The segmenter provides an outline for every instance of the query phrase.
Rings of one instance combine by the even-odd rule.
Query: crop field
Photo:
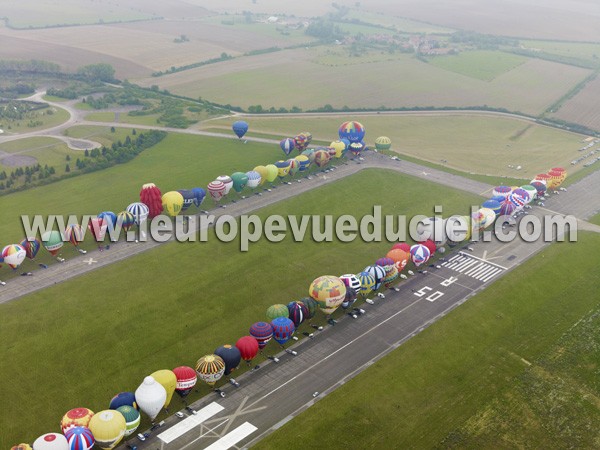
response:
[[[298,2],[275,0],[262,0],[255,2],[251,2],[244,0],[229,0],[225,2],[219,3],[209,0],[187,0],[187,3],[200,6],[207,9],[221,13],[240,14],[244,11],[248,11],[255,14],[284,15],[284,14],[302,17],[314,17],[335,11],[329,2],[324,2],[320,0],[309,0]]]
[[[589,128],[600,132],[600,110],[597,99],[600,98],[600,77],[596,77],[596,79],[590,82],[578,93],[573,97],[565,102],[553,116],[557,118],[587,126]]]
[[[351,108],[372,107],[459,106],[487,105],[537,115],[589,74],[588,70],[541,60],[529,60],[490,81],[483,81],[448,71],[420,61],[410,55],[401,55],[389,61],[363,62],[348,58],[354,65],[350,68],[343,66],[327,66],[314,61],[322,54],[322,49],[297,49],[236,59],[157,78],[148,78],[135,81],[147,88],[155,84],[174,93],[194,98],[200,97],[222,104],[231,104],[245,107],[259,104],[267,108],[297,106],[304,109],[317,108],[329,104],[339,109],[345,105]],[[289,89],[294,85],[301,85],[303,89]]]
[[[528,60],[524,57],[497,51],[466,51],[455,55],[441,56],[430,58],[429,63],[440,68],[485,81],[492,81],[500,75],[514,69]]]
[[[596,448],[600,442],[599,384],[597,374],[600,367],[600,343],[597,331],[600,321],[600,304],[596,293],[600,286],[600,278],[591,276],[600,261],[597,256],[590,257],[589,248],[600,246],[600,235],[580,232],[577,244],[555,244],[502,278],[458,308],[292,420],[257,445],[259,449],[293,448],[529,448]]]
[[[77,157],[83,157],[83,151],[69,149],[65,143],[57,139],[46,137],[32,137],[0,144],[0,171],[5,170],[8,174],[17,167],[21,167],[25,165],[33,165],[37,163],[41,165],[54,166],[58,175],[65,173],[66,157],[68,155],[73,159],[72,166]],[[21,162],[31,161],[23,165]],[[18,165],[14,163],[21,161]]]
[[[441,3],[435,0],[426,0],[417,2],[409,0],[400,0],[391,2],[386,0],[371,0],[363,9],[393,16],[399,16],[452,28],[473,30],[479,33],[555,40],[600,41],[600,31],[597,26],[598,18],[598,11],[593,2],[564,2],[560,0],[542,0],[524,1],[496,0],[483,2],[479,0],[459,0]]]
[[[388,250],[389,243],[364,244],[359,239],[351,243],[316,243],[308,239],[300,246],[289,237],[277,245],[262,241],[251,246],[249,252],[240,255],[237,242],[222,244],[211,233],[207,243],[172,243],[34,294],[0,306],[3,322],[0,339],[12,345],[1,347],[0,391],[5,407],[0,414],[0,445],[5,448],[15,442],[31,440],[42,432],[56,428],[59,419],[69,408],[84,405],[94,410],[102,409],[116,392],[135,389],[145,375],[161,368],[194,364],[197,358],[247,333],[249,325],[263,318],[267,305],[302,298],[311,280],[325,272],[336,273],[356,272]],[[374,196],[380,199],[384,213],[412,215],[441,200],[445,211],[467,212],[471,202],[479,202],[482,198],[391,172],[367,170],[360,173],[260,211],[262,219],[271,214],[352,214],[358,217],[370,211]],[[104,191],[112,190],[121,200],[130,196],[121,183],[93,190],[93,203],[98,204]],[[91,209],[83,192],[70,207],[72,212]],[[52,197],[44,192],[36,203],[40,209],[50,210],[50,205],[43,205],[43,199]],[[200,386],[192,398],[209,393],[209,386]],[[76,192],[78,180],[69,180],[69,192]],[[253,291],[253,302],[246,301],[248,289]],[[182,406],[178,398],[173,398],[174,409]],[[29,383],[19,383],[24,370]],[[266,353],[277,352],[275,343]],[[136,188],[142,180],[134,175]],[[224,274],[236,274],[227,278],[225,289]],[[178,178],[171,169],[169,179]],[[26,336],[17,331],[28,329]],[[29,408],[19,408],[25,401]],[[94,173],[86,181],[93,182]],[[76,341],[77,351],[72,350]]]
[[[357,115],[352,117],[364,125],[367,131],[365,142],[372,147],[377,137],[382,135],[392,138],[392,151],[467,172],[531,179],[535,175],[557,166],[566,166],[571,173],[577,171],[581,166],[570,167],[570,161],[581,154],[577,151],[581,146],[581,136],[563,131],[512,118],[476,115],[465,113],[423,113],[419,115]],[[345,116],[331,117],[274,118],[253,116],[247,118],[251,132],[270,133],[277,139],[295,135],[304,130],[311,131],[314,139],[330,142],[337,138],[337,129]],[[232,119],[220,119],[204,122],[207,127],[221,126],[224,130],[230,126]]]
[[[600,44],[596,43],[559,42],[553,41],[520,40],[521,44],[525,49],[534,51],[538,50],[555,55],[576,58],[583,60],[596,65],[600,65]]]
[[[366,9],[352,8],[344,17],[344,19],[352,20],[357,19],[364,22],[385,27],[392,27],[399,32],[408,33],[448,34],[457,31],[451,28],[443,27],[432,24],[409,19],[405,17],[392,16],[373,11],[367,11]],[[369,10],[369,5],[365,7]]]

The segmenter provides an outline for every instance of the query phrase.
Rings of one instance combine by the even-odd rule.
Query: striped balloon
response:
[[[252,189],[256,188],[261,182],[262,178],[260,174],[256,171],[253,170],[246,173],[246,174],[248,178],[247,186]]]
[[[125,211],[121,211],[121,212],[117,214],[117,224],[121,225],[122,230],[127,231],[135,224],[135,219],[133,215],[129,212]]]
[[[373,286],[372,290],[378,290],[381,285],[381,283],[386,274],[386,272],[384,268],[380,266],[375,265],[373,266],[368,266],[362,271],[368,273],[373,277],[375,281],[375,285]]]
[[[501,203],[500,210],[500,215],[504,215],[509,216],[513,214],[517,208],[513,202],[508,199],[506,199]]]
[[[295,331],[295,326],[292,320],[288,318],[282,317],[278,317],[271,322],[273,329],[273,338],[281,345],[285,344],[292,336]]]
[[[293,301],[288,303],[287,307],[289,312],[289,317],[293,322],[296,328],[308,317],[308,310],[307,306],[303,303],[298,301]]]
[[[149,209],[147,205],[141,202],[134,202],[127,206],[126,211],[133,215],[135,223],[138,226],[146,220],[149,214]]]
[[[206,355],[199,359],[196,365],[196,371],[201,379],[211,386],[222,377],[225,371],[225,363],[221,357],[212,354],[210,355]]]
[[[375,285],[376,281],[373,275],[368,272],[360,272],[357,276],[361,284],[360,293],[363,297],[365,297],[374,290]]]
[[[80,242],[84,241],[84,232],[82,227],[78,224],[71,224],[65,229],[64,236],[65,241],[69,241],[72,245],[78,246]]]
[[[501,197],[506,198],[511,193],[512,189],[508,186],[497,186],[492,192],[492,196],[495,197]]]
[[[271,324],[266,322],[257,322],[251,326],[249,330],[249,334],[257,340],[260,349],[263,349],[268,343],[271,339],[273,335],[273,328]]]
[[[70,450],[88,450],[92,448],[95,444],[95,440],[93,435],[91,431],[86,427],[82,426],[78,426],[70,429],[66,431],[65,436],[68,442]]]

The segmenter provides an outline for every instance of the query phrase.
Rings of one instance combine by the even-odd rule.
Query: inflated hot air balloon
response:
[[[135,225],[135,220],[134,216],[130,213],[126,211],[122,211],[117,214],[117,226],[120,226],[122,230],[126,232],[130,229]]]
[[[501,205],[499,201],[492,199],[490,199],[485,201],[482,205],[482,207],[490,209],[497,215],[501,214],[500,213],[500,209]]]
[[[196,365],[196,371],[201,379],[209,385],[212,386],[222,377],[225,371],[225,363],[221,357],[213,354],[207,355],[199,359]]]
[[[371,265],[373,266],[368,266],[362,271],[368,273],[375,279],[375,283],[372,289],[375,291],[379,289],[382,281],[385,276],[385,270],[382,266]]]
[[[78,246],[80,242],[84,241],[84,232],[82,228],[79,224],[72,224],[67,226],[64,232],[64,240],[69,242],[75,246]]]
[[[169,405],[171,400],[177,384],[177,380],[176,376],[173,371],[166,369],[154,371],[151,375],[158,383],[162,385],[166,392],[166,398],[163,406],[166,410]]]
[[[365,298],[373,291],[375,287],[376,281],[373,275],[368,272],[360,272],[357,276],[361,283],[360,295],[361,295]]]
[[[61,434],[57,433],[48,433],[39,437],[34,441],[33,446],[33,450],[69,450],[69,445],[65,436]]]
[[[173,372],[176,376],[177,381],[176,390],[177,394],[182,398],[185,398],[191,391],[195,386],[197,382],[197,376],[196,372],[193,368],[186,366],[181,366],[174,369],[173,368]]]
[[[324,150],[317,150],[319,151],[315,151],[314,158],[314,164],[318,167],[323,167],[328,164],[330,160],[330,156],[328,152]]]
[[[529,194],[525,191],[519,188],[519,189],[514,190],[508,197],[508,198],[517,208],[518,209],[522,209],[529,201]]]
[[[103,449],[108,450],[115,448],[120,443],[124,436],[127,427],[125,418],[118,410],[104,410],[94,415],[90,421],[89,428],[95,439],[97,446]]]
[[[300,152],[301,152],[306,149],[309,143],[308,144],[307,138],[304,134],[300,134],[296,136],[295,136],[293,140],[294,140],[295,148]]]
[[[41,246],[41,242],[36,238],[26,238],[19,244],[26,250],[26,257],[33,260],[37,254]]]
[[[225,368],[224,375],[226,376],[228,375],[239,366],[241,359],[241,353],[237,347],[227,344],[220,347],[215,350],[214,354],[218,356],[223,360],[225,364]]]
[[[412,246],[410,250],[411,258],[412,262],[418,267],[424,263],[426,263],[430,256],[430,251],[425,245],[421,244],[417,244]]]
[[[249,330],[249,334],[257,341],[258,345],[261,350],[266,346],[271,339],[273,335],[273,330],[271,324],[266,322],[257,322],[252,325]]]
[[[537,198],[544,197],[544,196],[547,190],[547,188],[546,184],[545,184],[540,181],[531,180],[533,181],[529,184],[532,186],[536,189],[537,193]]]
[[[143,203],[139,202],[134,202],[127,206],[126,211],[130,213],[134,218],[136,226],[139,226],[146,221],[149,215],[149,210],[148,206]]]
[[[388,150],[391,148],[391,144],[392,142],[390,138],[385,136],[379,136],[375,141],[375,146],[378,151],[384,150]]]
[[[271,323],[273,330],[273,338],[282,346],[292,337],[295,331],[295,327],[293,322],[291,319],[284,317],[279,317],[274,319]]]
[[[534,180],[537,181],[543,182],[547,187],[548,188],[550,188],[550,179],[551,179],[550,175],[543,173],[545,174],[539,174],[535,176]]]
[[[340,158],[344,155],[347,148],[346,144],[342,141],[341,140],[337,140],[332,142],[331,141],[330,147],[334,149],[335,151],[335,156],[336,158]]]
[[[161,192],[158,188],[154,183],[148,183],[143,185],[140,194],[140,201],[148,206],[149,210],[149,217],[154,218],[162,213],[162,196]]]
[[[96,217],[89,220],[88,224],[88,228],[90,232],[94,238],[96,242],[103,242],[105,237],[108,226],[107,221],[102,218]]]
[[[506,198],[511,193],[512,189],[508,186],[498,186],[493,189],[492,194],[493,197],[501,197]]]
[[[500,210],[500,215],[504,215],[509,216],[513,214],[516,210],[517,208],[515,204],[507,198],[501,203]]]
[[[390,267],[394,266],[395,262],[393,259],[389,258],[386,256],[375,261],[375,265],[383,267],[385,271],[389,270]]]
[[[431,256],[432,255],[436,253],[435,252],[437,249],[435,242],[430,239],[429,239],[421,243],[429,250]]]
[[[274,319],[278,317],[289,317],[289,312],[286,305],[280,304],[276,304],[269,307],[266,312],[266,316],[268,320],[268,321],[272,321]]]
[[[259,174],[261,178],[260,183],[260,185],[264,184],[267,180],[268,176],[268,172],[267,167],[260,165],[261,166],[256,166],[253,170]]]
[[[180,192],[176,191],[171,191],[166,193],[162,197],[162,203],[163,209],[169,216],[174,217],[178,215],[181,211],[183,207],[184,200],[183,196]]]
[[[244,173],[240,172],[236,172],[231,175],[231,176],[233,183],[233,188],[237,193],[241,193],[242,191],[246,186],[248,182],[248,176]]]
[[[225,188],[225,195],[227,195],[230,191],[233,186],[233,181],[230,176],[226,175],[221,175],[216,178],[217,181],[221,181],[224,184]]]
[[[327,275],[316,278],[311,284],[309,288],[309,295],[318,302],[320,309],[326,314],[331,314],[341,305],[346,295],[346,285],[338,277]]]
[[[246,173],[246,175],[248,178],[247,186],[252,189],[254,189],[259,186],[262,182],[262,178],[260,174],[256,171],[253,170]]]
[[[46,250],[48,250],[52,256],[56,256],[62,247],[64,243],[61,234],[55,230],[47,231],[41,236],[42,240],[42,244]]]
[[[552,189],[556,189],[561,185],[564,180],[566,176],[566,172],[564,172],[564,169],[558,168],[554,169],[551,169],[548,173],[549,177],[550,175],[551,187]]]
[[[225,195],[225,191],[226,191],[224,183],[220,181],[216,180],[208,183],[207,189],[213,201],[217,204]]]
[[[75,427],[70,429],[65,432],[65,437],[69,445],[69,450],[91,450],[95,443],[94,437],[91,431],[86,427]]]
[[[21,265],[25,258],[27,253],[25,249],[21,245],[17,244],[12,244],[4,247],[2,251],[1,255],[5,263],[13,269],[15,269]]]
[[[395,243],[392,247],[392,249],[399,249],[404,251],[408,253],[410,252],[410,246],[408,243],[402,242],[397,242],[399,243]]]
[[[115,213],[111,211],[103,211],[97,215],[97,218],[103,219],[107,226],[112,226],[114,230],[116,226],[117,221],[117,217]]]
[[[522,189],[528,193],[530,198],[530,202],[537,198],[537,190],[534,186],[528,185],[524,185],[520,187]]]
[[[349,148],[350,151],[355,157],[360,155],[365,148],[365,144],[362,142],[354,142],[350,143]]]
[[[480,211],[484,218],[483,223],[483,228],[487,228],[491,226],[494,222],[496,218],[496,214],[493,209],[483,207],[478,211]]]
[[[164,387],[151,376],[147,376],[138,388],[136,389],[135,394],[136,401],[142,412],[143,412],[153,421],[159,413],[166,401],[167,393]]]
[[[344,274],[339,277],[342,280],[346,286],[347,289],[351,289],[357,292],[361,289],[361,282],[358,277],[354,274]]]
[[[362,124],[358,122],[354,121],[343,122],[338,131],[339,133],[340,140],[347,139],[350,143],[362,141],[365,135],[365,130]]]
[[[311,133],[307,131],[302,131],[304,132],[299,133],[305,136],[307,141],[307,144],[310,144],[312,141],[313,137]]]
[[[278,171],[278,175],[280,179],[282,179],[289,174],[290,166],[290,165],[288,161],[278,161],[274,164],[276,168],[277,167]]]
[[[386,272],[386,274],[382,281],[382,283],[386,288],[390,288],[395,280],[399,277],[399,272],[396,266],[397,265],[392,265]]]
[[[297,329],[302,322],[308,318],[308,309],[304,303],[296,301],[291,301],[287,306],[289,314],[289,318],[291,319]]]
[[[308,157],[310,163],[314,162],[314,158],[315,150],[311,148],[312,149],[307,149],[303,151],[302,152],[301,154],[307,157]]]
[[[257,341],[254,337],[250,336],[244,336],[239,339],[235,344],[239,351],[243,360],[250,364],[251,360],[255,358],[259,350],[259,346]]]
[[[94,412],[87,408],[80,407],[80,408],[71,409],[62,418],[60,426],[63,433],[72,428],[80,426],[83,427],[88,427],[90,420],[94,416]]]
[[[138,410],[128,405],[124,405],[117,408],[117,411],[121,413],[125,419],[126,423],[126,427],[124,435],[126,437],[132,435],[136,431],[139,426],[141,422],[141,415]]]
[[[300,172],[304,172],[306,170],[310,167],[310,162],[309,158],[305,155],[299,155],[295,157],[295,158],[298,163],[298,169]]]
[[[283,151],[286,155],[288,155],[293,151],[295,147],[295,143],[294,139],[290,138],[286,138],[280,141],[280,146]]]
[[[117,409],[121,406],[131,406],[137,409],[139,409],[135,398],[135,394],[132,392],[122,392],[115,395],[111,400],[109,404],[109,409]]]
[[[9,450],[33,450],[31,446],[29,444],[25,443],[21,443],[17,445],[10,448],[12,449]]]
[[[289,163],[289,175],[293,177],[299,170],[299,165],[298,161],[294,158],[290,158],[292,159],[289,159],[285,162]]]
[[[403,250],[399,248],[392,248],[387,254],[386,256],[394,261],[394,264],[400,273],[406,266],[410,258],[410,253]]]
[[[237,121],[233,123],[232,128],[233,131],[237,136],[240,139],[245,135],[248,130],[249,127],[247,122],[243,121]]]

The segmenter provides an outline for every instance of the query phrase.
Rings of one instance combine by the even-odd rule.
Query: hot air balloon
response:
[[[137,409],[139,409],[136,401],[134,393],[130,392],[122,392],[115,395],[111,400],[109,404],[109,409],[117,409],[121,406],[131,406]]]
[[[313,318],[318,310],[319,307],[318,302],[311,297],[306,297],[299,300],[306,306],[308,313],[308,318],[309,320]]]
[[[103,219],[107,226],[111,226],[114,229],[116,226],[117,221],[117,217],[115,213],[111,211],[103,211],[97,215],[97,218]]]
[[[403,270],[406,266],[410,257],[410,253],[403,250],[399,248],[392,248],[387,254],[386,256],[394,261],[394,263],[399,272]]]
[[[313,137],[311,133],[307,131],[302,131],[304,132],[299,133],[305,136],[307,141],[307,145],[311,143],[313,138]]]
[[[254,189],[259,186],[262,182],[262,178],[260,174],[256,171],[253,170],[246,173],[246,175],[248,178],[247,186],[252,189]]]
[[[37,254],[41,246],[41,242],[36,238],[26,238],[19,244],[26,250],[26,255],[29,259],[33,260]]]
[[[286,155],[288,155],[293,151],[295,147],[295,143],[294,139],[290,138],[286,138],[280,141],[280,146],[283,151]]]
[[[105,237],[108,226],[107,221],[102,218],[96,217],[89,220],[88,224],[88,228],[90,232],[94,238],[96,242],[103,242]]]
[[[296,136],[295,136],[293,140],[294,140],[294,144],[296,149],[300,152],[301,152],[306,149],[309,143],[307,140],[307,138],[304,134],[300,134]]]
[[[173,372],[176,376],[177,381],[176,390],[177,394],[184,398],[188,395],[195,386],[197,382],[197,375],[195,370],[190,367],[186,366],[181,366],[174,369],[173,368]]]
[[[508,197],[508,199],[518,208],[516,209],[521,209],[528,203],[529,199],[529,194],[525,191],[519,188],[519,189],[514,190]]]
[[[395,262],[393,259],[389,258],[386,256],[387,257],[380,258],[376,260],[375,265],[383,267],[385,271],[389,270],[390,267],[394,266]]]
[[[508,186],[498,186],[493,189],[492,194],[493,197],[501,197],[505,198],[511,193],[512,189]]]
[[[297,328],[304,320],[308,318],[308,309],[304,303],[296,301],[291,301],[293,302],[288,303],[287,308],[289,313],[289,317]]]
[[[260,185],[264,184],[267,180],[268,176],[268,171],[266,167],[261,165],[260,166],[256,166],[253,170],[259,174],[261,178],[260,183]]]
[[[88,427],[90,420],[94,416],[94,412],[87,408],[80,407],[80,408],[71,409],[64,415],[61,421],[61,429],[63,433],[72,428],[80,426],[83,427]]]
[[[482,207],[490,209],[497,215],[501,214],[500,213],[500,209],[501,205],[499,201],[492,199],[488,200],[486,200],[482,205]]]
[[[75,246],[78,246],[80,242],[84,241],[84,232],[82,228],[79,224],[72,224],[68,225],[64,232],[64,240],[69,242]]]
[[[411,258],[412,262],[418,267],[424,263],[426,263],[430,256],[430,251],[425,245],[421,244],[417,244],[412,246],[410,250]]]
[[[149,207],[149,217],[154,218],[162,213],[162,196],[161,192],[158,188],[154,183],[148,183],[143,185],[140,194],[140,201]]]
[[[278,171],[278,175],[280,179],[282,179],[289,174],[290,166],[290,165],[288,161],[278,161],[274,164],[276,168],[277,167]]]
[[[375,287],[376,281],[373,275],[368,272],[360,272],[357,276],[361,283],[360,294],[365,298],[373,291]]]
[[[317,278],[311,284],[309,288],[309,295],[318,302],[320,309],[326,314],[331,314],[341,305],[346,295],[346,287],[343,281],[334,276],[325,275]]]
[[[245,135],[248,130],[248,123],[244,121],[237,121],[233,123],[232,128],[233,131],[237,136],[240,139]]]
[[[166,401],[167,393],[164,387],[151,376],[147,376],[138,388],[136,389],[135,394],[136,401],[142,412],[143,412],[153,421],[159,413]]]
[[[122,211],[117,214],[117,226],[120,226],[122,230],[126,232],[130,229],[135,225],[135,220],[134,216],[130,213],[126,211]]]
[[[225,194],[225,186],[223,182],[216,180],[208,184],[207,189],[213,201],[217,203],[222,199]]]
[[[494,222],[496,218],[496,213],[491,209],[482,207],[479,211],[481,212],[484,218],[483,223],[483,228],[487,228],[491,226]]]
[[[357,292],[361,289],[361,283],[358,277],[354,274],[344,274],[339,277],[346,286],[347,290],[351,289]]]
[[[537,193],[537,198],[544,197],[544,196],[547,190],[547,186],[543,183],[541,181],[537,181],[533,180],[530,184],[536,189]]]
[[[42,244],[46,250],[48,250],[53,257],[59,252],[63,245],[63,239],[59,231],[53,230],[51,231],[46,231],[42,236]]]
[[[266,322],[257,322],[251,326],[249,330],[249,334],[257,341],[258,345],[261,350],[266,346],[271,339],[273,335],[273,330],[271,324]]]
[[[117,408],[117,411],[121,413],[125,419],[126,423],[126,427],[124,435],[126,437],[132,435],[136,431],[139,426],[141,422],[141,415],[138,410],[128,405],[124,405]]]
[[[166,369],[156,371],[150,375],[165,389],[167,395],[164,404],[164,408],[167,409],[169,405],[171,400],[177,384],[177,380],[176,376],[173,371]]]
[[[314,162],[316,166],[321,167],[322,167],[328,164],[330,160],[330,156],[328,152],[324,150],[319,150],[315,152],[314,157]]]
[[[374,265],[372,266],[368,266],[362,271],[368,273],[374,278],[375,282],[375,283],[372,289],[373,290],[375,291],[379,289],[382,281],[385,276],[385,270],[383,267]]]
[[[108,450],[115,448],[123,438],[127,427],[125,418],[118,410],[104,410],[94,415],[90,421],[89,428],[95,439],[97,446],[103,449]]]
[[[344,142],[340,140],[336,140],[336,141],[331,142],[330,147],[334,149],[335,151],[335,157],[337,158],[341,158],[345,154],[347,147],[347,146]]]
[[[2,251],[1,255],[5,263],[13,269],[15,269],[21,265],[25,258],[27,253],[25,249],[21,245],[17,244],[12,244],[4,247]]]
[[[537,198],[537,190],[534,186],[528,185],[524,185],[520,187],[522,189],[528,193],[530,198],[530,202]]]
[[[500,210],[500,215],[504,215],[509,216],[513,214],[516,210],[517,208],[515,204],[507,198],[501,203]]]
[[[295,157],[295,158],[298,163],[298,171],[303,172],[308,169],[310,165],[310,161],[308,157],[305,155],[299,155]]]
[[[386,274],[382,281],[382,283],[386,288],[390,288],[395,280],[399,277],[399,272],[396,265],[393,265],[388,268],[390,269],[386,271]]]
[[[240,193],[246,186],[248,182],[248,177],[246,173],[238,172],[234,172],[231,177],[233,182],[233,189],[238,193]]]
[[[250,364],[251,360],[255,358],[259,350],[259,346],[257,341],[254,337],[250,336],[244,336],[239,339],[235,344],[239,351],[243,360]]]
[[[392,249],[399,249],[404,251],[408,253],[410,252],[410,246],[408,243],[402,242],[397,242],[399,243],[395,243],[392,247]]]
[[[339,129],[339,134],[340,140],[347,139],[350,143],[362,141],[365,135],[365,130],[363,126],[359,122],[353,121],[343,122]]]
[[[91,450],[95,443],[94,437],[91,431],[86,427],[75,427],[70,429],[65,432],[65,437],[67,440],[70,450]]]
[[[365,144],[362,142],[354,142],[350,143],[349,148],[350,151],[355,157],[360,155],[365,148]]]
[[[149,215],[149,210],[148,206],[143,203],[139,202],[134,202],[127,206],[126,211],[130,213],[134,218],[135,224],[139,226],[146,221]]]
[[[548,187],[546,188],[551,189],[551,176],[547,174],[539,174],[535,176],[534,181],[538,181],[543,183]]]
[[[12,447],[11,446],[11,450],[33,450],[31,446],[29,444],[25,443],[21,443],[17,445]]]
[[[552,189],[556,189],[561,185],[564,180],[566,176],[566,174],[563,169],[558,168],[556,169],[552,169],[547,173],[550,177],[551,187]]]
[[[287,306],[282,304],[276,304],[271,306],[267,309],[266,316],[269,321],[271,321],[276,318],[279,317],[289,317],[289,312]]]
[[[225,368],[224,375],[226,376],[228,375],[239,366],[241,359],[241,353],[237,347],[227,344],[220,347],[215,350],[214,354],[218,356],[223,360],[225,364]]]
[[[220,181],[224,184],[225,188],[225,195],[227,195],[230,191],[233,186],[233,181],[230,176],[226,175],[220,175],[222,176],[218,176],[216,180]]]
[[[314,162],[315,150],[311,148],[312,149],[307,149],[303,151],[302,152],[301,154],[307,157],[308,157],[310,163]]]
[[[294,158],[291,158],[286,161],[289,165],[289,175],[293,177],[299,170],[299,165],[298,161]]]
[[[222,377],[225,371],[225,363],[221,357],[213,354],[207,355],[199,359],[196,365],[196,371],[201,379],[208,384],[212,386]]]
[[[174,217],[178,215],[181,211],[183,207],[184,199],[181,193],[177,191],[172,191],[165,193],[162,197],[162,203],[163,209],[169,216]]]
[[[284,317],[279,317],[274,319],[271,323],[273,330],[273,338],[282,346],[292,337],[295,331],[295,327],[293,321],[288,318]]]
[[[69,450],[69,445],[65,436],[61,434],[57,433],[48,433],[39,437],[34,441],[33,446],[33,450]]]
[[[375,146],[378,151],[385,150],[389,150],[391,147],[391,143],[392,143],[390,138],[385,136],[379,136],[375,141]]]

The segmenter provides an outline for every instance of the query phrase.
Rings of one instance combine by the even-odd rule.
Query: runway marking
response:
[[[97,263],[97,261],[90,257],[88,260],[86,260],[82,261],[88,264],[88,265],[92,265],[93,263]]]
[[[239,442],[244,439],[251,434],[255,432],[258,428],[248,422],[246,422],[241,425],[224,436],[209,446],[204,449],[207,450],[226,450],[234,446]]]
[[[225,423],[229,421],[229,419],[226,419],[214,427],[203,433],[197,438],[180,448],[179,450],[183,450],[193,444],[200,439],[208,435],[209,434],[213,434],[217,437],[219,437],[219,435],[214,431]]]
[[[504,267],[481,258],[461,252],[459,254],[454,256],[447,261],[443,262],[442,266],[453,270],[465,275],[483,282],[487,282],[502,272],[507,269]]]
[[[198,411],[196,415],[193,415],[183,420],[157,436],[163,443],[168,444],[204,422],[211,417],[224,410],[224,407],[215,402],[210,403],[210,404]]]

